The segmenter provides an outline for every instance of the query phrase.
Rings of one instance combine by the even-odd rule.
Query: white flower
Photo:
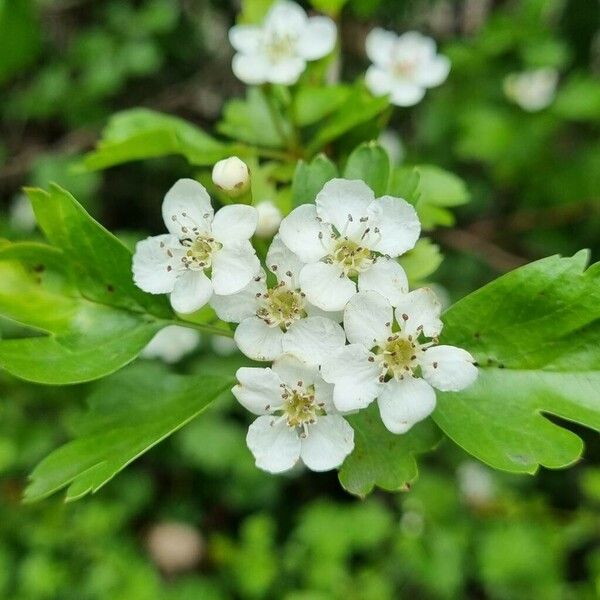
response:
[[[326,471],[338,467],[354,447],[353,430],[335,408],[332,401],[332,386],[321,379],[318,368],[305,363],[290,355],[283,355],[273,363],[272,368],[240,368],[237,372],[238,384],[232,390],[235,397],[246,409],[259,416],[250,426],[247,436],[247,444],[254,456],[258,467],[273,474],[289,470],[300,460],[312,471]]]
[[[159,331],[141,353],[141,357],[151,359],[158,358],[167,363],[173,364],[177,362],[186,355],[193,351],[200,343],[200,336],[198,332],[185,327],[174,325],[170,325]]]
[[[246,286],[260,271],[260,264],[249,239],[254,233],[257,222],[257,213],[254,207],[236,204],[225,206],[214,215],[209,196],[202,184],[190,179],[179,179],[166,195],[162,207],[163,219],[169,233],[148,238],[138,243],[133,259],[133,274],[136,285],[145,291],[153,294],[170,293],[171,304],[175,311],[182,313],[194,312],[206,304],[214,292],[223,295],[236,293]]]
[[[408,293],[395,309],[396,327],[393,308],[385,298],[375,292],[366,292],[355,295],[347,305],[344,316],[345,331],[350,344],[339,350],[322,364],[322,377],[334,385],[334,403],[339,410],[346,411],[364,408],[377,398],[381,417],[387,429],[394,433],[403,433],[434,411],[436,400],[434,388],[443,391],[459,391],[472,384],[477,376],[477,369],[473,363],[474,359],[467,351],[453,346],[437,345],[437,337],[441,331],[440,305],[434,293],[429,288],[421,288]]]
[[[279,208],[270,200],[265,200],[255,205],[258,213],[258,222],[255,235],[258,237],[268,239],[276,234],[283,216]]]
[[[279,0],[270,9],[262,25],[237,25],[230,29],[229,36],[230,42],[237,52],[233,59],[232,67],[235,75],[242,81],[251,85],[266,83],[289,85],[294,84],[306,68],[306,62],[319,59],[330,53],[334,48],[336,40],[336,25],[329,17],[319,16],[309,18],[303,8],[293,2],[286,0]]]
[[[18,194],[12,202],[9,208],[9,223],[14,229],[24,232],[30,232],[34,230],[37,224],[36,218],[30,201],[25,194]]]
[[[266,262],[269,269],[275,275],[277,282],[274,287],[268,288],[264,271],[239,293],[226,296],[214,295],[210,304],[223,321],[239,323],[235,333],[235,340],[242,353],[255,360],[273,360],[285,352],[295,351],[297,338],[309,336],[314,339],[315,348],[325,348],[327,352],[343,346],[345,338],[342,328],[333,320],[341,321],[341,313],[325,313],[309,303],[299,285],[298,275],[304,264],[282,242],[276,235],[267,254]]]
[[[389,95],[391,103],[400,106],[411,106],[417,104],[423,97],[427,88],[438,86],[445,81],[450,70],[450,62],[447,57],[437,54],[435,41],[417,32],[411,31],[398,36],[393,32],[375,28],[368,35],[366,41],[367,55],[374,64],[367,70],[365,82],[370,91],[377,96]]]
[[[552,68],[543,68],[535,70],[510,74],[504,79],[504,91],[506,96],[524,110],[530,112],[540,111],[550,105],[554,99],[558,80],[558,73],[556,69]]]
[[[393,129],[385,129],[380,135],[377,142],[382,146],[389,156],[390,162],[394,166],[402,163],[405,155],[405,150],[399,135]]]
[[[215,354],[222,357],[231,356],[237,352],[238,352],[238,347],[234,340],[228,337],[218,335],[214,335],[210,337],[210,345]]]
[[[250,188],[250,173],[247,165],[237,157],[234,156],[229,158],[218,161],[214,166],[212,172],[212,181],[218,188],[230,195],[241,195]]]
[[[403,199],[387,196],[375,199],[373,191],[361,180],[333,179],[326,184],[316,197],[316,205],[306,204],[294,209],[280,224],[280,238],[305,264],[300,272],[299,281],[301,289],[312,304],[326,311],[342,310],[350,298],[359,290],[375,290],[382,294],[395,305],[408,290],[407,277],[395,258],[414,247],[420,233],[420,224],[414,208]]]

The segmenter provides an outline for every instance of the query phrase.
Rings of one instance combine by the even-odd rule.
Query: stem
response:
[[[170,320],[164,320],[169,324],[181,326],[189,328],[194,329],[203,333],[213,335],[217,335],[230,338],[233,338],[234,334],[233,332],[227,329],[220,328],[212,325],[204,324],[200,324],[188,321],[172,319]]]

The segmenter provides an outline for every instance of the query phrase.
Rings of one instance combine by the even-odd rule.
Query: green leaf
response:
[[[261,23],[275,0],[242,0],[241,8],[241,12],[239,16],[239,22],[247,24],[257,24]]]
[[[392,169],[389,180],[388,190],[388,194],[404,199],[415,206],[419,198],[419,183],[420,177],[418,171],[413,167],[407,167],[403,166]]]
[[[349,0],[310,0],[311,4],[315,9],[333,16],[337,16],[348,1]]]
[[[347,418],[354,429],[355,448],[343,464],[339,474],[340,483],[349,492],[364,498],[376,486],[388,491],[406,490],[419,473],[414,455],[426,452],[434,448],[440,441],[440,434],[432,424],[427,422],[420,423],[404,435],[396,435],[389,432],[382,422],[375,402],[368,409]]]
[[[510,471],[534,473],[540,465],[551,468],[565,467],[581,457],[583,443],[577,435],[550,421],[545,415],[553,415],[600,430],[600,262],[585,270],[588,254],[583,251],[570,258],[551,257],[532,263],[507,274],[461,300],[446,312],[442,342],[465,348],[474,355],[480,366],[480,374],[475,384],[462,392],[438,394],[438,405],[433,418],[447,435],[471,454],[494,467]]]
[[[34,337],[0,340],[0,366],[15,376],[35,382],[49,384],[71,384],[97,379],[118,370],[133,360],[165,323],[147,314],[132,312],[89,300],[81,296],[67,267],[68,261],[60,250],[38,243],[21,243],[1,246],[0,251],[0,314],[23,325],[37,329],[40,334]]]
[[[232,147],[215,139],[196,126],[180,118],[143,108],[136,108],[119,112],[111,117],[96,150],[88,153],[84,159],[84,166],[90,170],[97,170],[132,161],[174,155],[180,155],[187,159],[190,164],[197,166],[211,165],[232,153]]]
[[[358,126],[373,119],[385,111],[390,106],[387,97],[373,97],[364,87],[357,85],[344,103],[331,116],[324,120],[308,148],[308,153],[313,154]]]
[[[405,271],[409,280],[411,287],[415,287],[436,271],[444,259],[437,244],[432,243],[429,238],[421,238],[417,242],[414,248],[397,259]]]
[[[262,89],[255,87],[250,87],[247,91],[246,99],[233,99],[224,106],[223,119],[217,126],[219,132],[235,140],[239,140],[258,146],[272,148],[283,148],[292,133],[290,124],[284,117],[279,107],[269,100]]]
[[[388,183],[390,172],[390,161],[386,151],[376,142],[367,142],[357,147],[349,156],[344,172],[344,177],[348,179],[358,179],[364,181],[374,192],[376,197],[383,196],[388,188]]]
[[[337,110],[347,99],[351,92],[351,88],[345,85],[334,85],[329,87],[311,86],[304,86],[300,87],[295,95],[293,103],[294,120],[297,125],[303,127],[316,123]]]
[[[560,89],[553,107],[554,112],[566,119],[577,121],[592,121],[597,122],[600,117],[600,81],[591,77],[586,77],[580,74],[573,77],[568,81]]]
[[[318,154],[309,164],[302,160],[298,162],[294,176],[292,186],[292,201],[294,206],[298,206],[302,204],[313,203],[317,194],[328,181],[336,177],[338,173],[335,164],[331,161],[323,154]]]
[[[40,463],[31,474],[31,482],[25,492],[25,501],[30,502],[42,499],[68,486],[66,500],[75,500],[98,490],[134,460],[197,416],[214,400],[234,384],[233,376],[198,375],[194,376],[171,375],[161,365],[141,363],[123,371],[100,384],[88,400],[90,410],[80,425],[78,437],[55,451]]]
[[[49,241],[62,251],[72,270],[80,291],[86,298],[103,304],[116,306],[133,311],[148,312],[163,317],[168,317],[172,314],[165,297],[147,294],[134,285],[131,273],[132,254],[126,246],[90,216],[76,200],[65,190],[56,185],[51,185],[49,193],[39,189],[27,189],[38,223]]]

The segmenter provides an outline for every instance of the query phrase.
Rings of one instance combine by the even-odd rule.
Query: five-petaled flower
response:
[[[434,387],[441,391],[459,391],[472,384],[478,376],[473,357],[465,350],[457,347],[437,344],[437,336],[441,333],[440,305],[433,291],[428,288],[419,288],[405,295],[404,299],[394,309],[384,297],[375,292],[358,293],[349,302],[344,313],[344,327],[350,344],[340,349],[321,365],[322,378],[334,385],[334,404],[341,412],[365,408],[377,397],[381,418],[387,429],[394,433],[404,433],[434,410],[436,402]]]
[[[334,48],[336,40],[336,25],[330,18],[322,16],[308,17],[304,9],[295,3],[287,0],[279,0],[270,9],[262,25],[236,25],[229,31],[229,39],[236,52],[232,65],[234,74],[243,82],[252,85],[267,83],[294,85],[305,69],[307,61],[317,60],[329,54]]]
[[[300,272],[299,283],[309,302],[326,311],[342,310],[357,290],[374,290],[382,294],[395,306],[409,289],[405,272],[395,258],[413,248],[420,234],[420,224],[415,209],[403,199],[387,196],[376,199],[373,192],[364,182],[357,180],[333,179],[326,184],[316,197],[316,205],[302,205],[291,212],[280,224],[280,236],[285,245],[305,263]]]
[[[411,106],[416,104],[424,97],[426,89],[440,85],[447,78],[450,68],[449,58],[438,54],[434,40],[414,31],[408,32],[399,36],[393,32],[375,28],[367,35],[366,46],[367,55],[373,63],[367,71],[365,82],[370,91],[377,96],[390,96],[390,102],[398,106]]]
[[[326,471],[338,467],[352,450],[354,445],[352,428],[336,409],[332,401],[333,386],[322,380],[317,367],[308,364],[291,355],[284,354],[273,363],[272,368],[240,368],[237,372],[238,384],[233,389],[233,394],[244,407],[259,416],[250,426],[247,435],[247,444],[254,456],[258,467],[272,473],[288,471],[300,460],[312,471]]]
[[[328,319],[320,319],[329,316],[339,322],[342,317],[341,312],[329,314],[310,304],[300,288],[298,275],[303,264],[282,242],[279,236],[275,236],[267,254],[266,263],[270,271],[275,275],[276,283],[273,287],[268,287],[266,273],[262,272],[257,276],[239,293],[225,296],[215,294],[210,302],[217,314],[223,321],[239,323],[235,333],[235,340],[242,353],[255,360],[274,360],[284,352],[291,350],[297,336],[307,336]],[[330,328],[337,336],[341,346],[344,342],[343,330],[332,320]]]
[[[224,207],[214,214],[208,193],[200,183],[190,179],[179,179],[166,195],[162,207],[163,219],[169,233],[148,238],[138,243],[133,259],[133,275],[136,285],[145,291],[153,294],[170,293],[171,306],[179,313],[190,313],[196,311],[208,302],[214,292],[223,295],[239,292],[260,272],[260,264],[250,240],[255,230],[257,222],[257,210],[250,206],[233,204]]]
[[[530,112],[536,112],[542,110],[550,105],[553,101],[555,97],[559,74],[557,70],[551,67],[547,67],[519,73],[511,73],[504,79],[503,86],[505,95],[524,110]]]

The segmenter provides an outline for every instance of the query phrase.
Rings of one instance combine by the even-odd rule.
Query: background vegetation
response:
[[[18,600],[199,598],[374,599],[400,598],[585,599],[600,595],[600,444],[592,432],[576,428],[587,444],[584,461],[568,471],[542,471],[535,477],[496,474],[447,444],[421,459],[421,475],[410,491],[396,495],[376,494],[362,502],[341,492],[334,473],[320,475],[302,472],[275,478],[256,470],[244,443],[246,416],[226,401],[150,452],[93,497],[66,506],[58,497],[33,505],[20,504],[28,470],[72,433],[92,385],[53,389],[21,383],[0,372],[0,597]],[[365,71],[364,36],[375,23],[400,31],[414,28],[434,36],[454,64],[449,80],[415,108],[395,110],[392,130],[399,138],[397,161],[439,164],[466,179],[472,200],[457,209],[457,226],[430,234],[446,256],[432,280],[440,283],[453,301],[513,267],[553,253],[571,254],[584,246],[600,259],[600,12],[596,0],[449,1],[349,0],[342,17],[342,42],[349,56],[343,67],[349,78]],[[139,105],[182,116],[208,128],[216,121],[224,101],[243,92],[230,71],[231,50],[225,36],[239,9],[234,2],[147,0],[0,0],[0,237],[15,239],[36,236],[20,188],[56,181],[74,193],[99,220],[127,240],[160,230],[159,207],[166,188],[190,170],[182,158],[160,159],[116,167],[99,174],[78,169],[81,154],[91,148],[112,112]],[[549,65],[561,72],[556,99],[548,109],[529,114],[505,98],[502,82],[508,73]],[[184,373],[236,358],[217,356],[208,338],[200,351],[177,366]],[[161,377],[162,366],[147,362],[145,377]],[[172,544],[188,549],[179,564]],[[0,322],[0,335],[10,334],[11,324]]]

